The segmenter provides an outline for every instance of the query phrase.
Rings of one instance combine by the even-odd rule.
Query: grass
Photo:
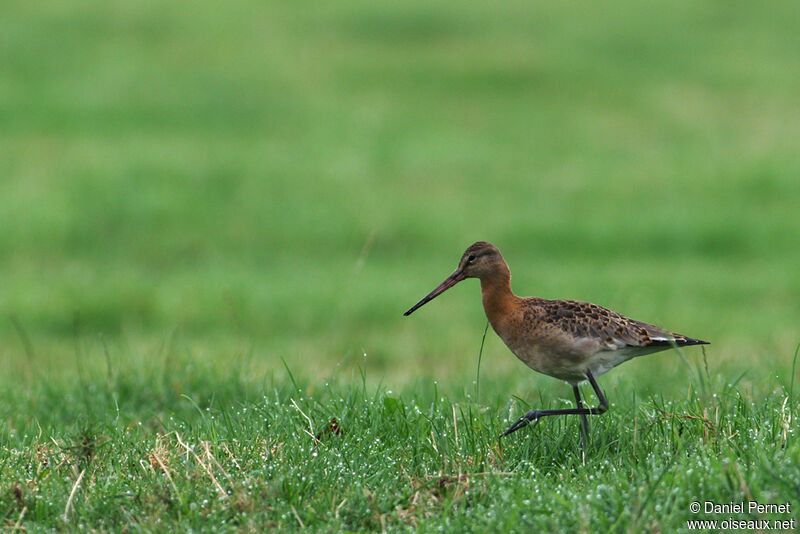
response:
[[[293,2],[127,2],[10,0],[0,21],[0,423],[0,514],[5,528],[131,530],[259,530],[263,528],[473,530],[506,528],[623,531],[684,529],[691,500],[797,502],[797,370],[792,360],[800,337],[800,180],[795,139],[800,138],[800,68],[795,3],[703,5],[691,2],[492,4],[410,2],[394,5],[348,0],[307,8]],[[449,274],[466,245],[481,238],[498,244],[512,268],[514,290],[523,295],[588,300],[712,343],[703,362],[699,350],[636,359],[600,379],[614,410],[592,422],[591,455],[580,460],[576,421],[555,418],[497,443],[496,435],[528,406],[553,407],[572,402],[569,387],[525,369],[490,331],[485,340],[478,397],[475,371],[485,322],[474,281],[467,281],[407,319],[400,314]],[[335,417],[342,431],[313,439]]]
[[[458,389],[422,379],[397,391],[366,386],[365,376],[331,377],[324,383],[251,376],[246,359],[223,370],[194,360],[160,356],[133,363],[112,362],[106,375],[85,376],[81,383],[40,383],[8,400],[24,410],[4,410],[2,480],[6,482],[0,497],[0,515],[6,526],[21,525],[35,529],[167,530],[181,529],[233,531],[262,529],[331,531],[445,529],[451,531],[682,531],[688,519],[726,519],[726,514],[690,514],[690,501],[795,503],[800,485],[800,451],[792,422],[800,413],[784,386],[770,382],[754,396],[708,375],[680,398],[642,397],[631,384],[614,390],[610,414],[592,419],[588,455],[582,459],[576,418],[551,418],[499,441],[497,437],[528,405],[508,398],[504,383],[483,384],[480,403],[471,388]],[[791,515],[751,513],[736,518],[792,519]],[[550,399],[552,408],[571,401]]]
[[[126,4],[80,1],[68,8],[12,1],[2,23],[3,51],[0,166],[0,260],[5,281],[0,310],[16,316],[46,357],[69,358],[76,311],[86,332],[158,342],[176,325],[205,346],[225,350],[233,338],[252,340],[277,364],[281,357],[333,364],[344,354],[368,351],[384,370],[425,372],[432,354],[450,360],[474,349],[473,333],[483,318],[474,290],[460,288],[448,295],[454,314],[441,307],[426,312],[424,324],[398,320],[399,314],[450,271],[466,245],[481,238],[497,243],[511,264],[516,289],[520,294],[586,299],[691,335],[710,337],[721,352],[737,360],[761,349],[789,355],[798,341],[800,232],[797,222],[798,166],[792,139],[798,138],[796,44],[781,12],[740,4],[719,20],[687,1],[666,11],[656,3],[616,7],[626,16],[602,15],[588,2],[579,9],[510,4],[502,9],[458,6],[455,11],[413,2],[391,8],[353,1],[310,12],[282,2],[257,9],[246,2],[231,2],[221,14],[210,4],[177,2],[135,10]],[[12,324],[2,320],[0,335],[16,338]]]

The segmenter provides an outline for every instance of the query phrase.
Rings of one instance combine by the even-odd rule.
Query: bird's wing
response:
[[[615,350],[625,347],[646,347],[650,348],[704,344],[708,342],[690,338],[665,330],[654,325],[631,319],[611,310],[592,303],[569,300],[542,300],[537,303],[543,312],[542,319],[546,322],[554,325],[576,338],[593,338],[600,342],[602,347],[608,350]]]

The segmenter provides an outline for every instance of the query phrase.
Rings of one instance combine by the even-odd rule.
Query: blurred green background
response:
[[[416,376],[472,378],[485,321],[476,281],[467,281],[407,319],[400,315],[451,272],[465,247],[478,239],[498,244],[511,267],[517,294],[593,301],[633,317],[711,341],[709,364],[749,367],[756,376],[788,367],[800,336],[800,47],[797,2],[556,2],[255,2],[9,1],[3,2],[0,37],[0,362],[8,371],[2,380],[75,373],[76,357],[105,366],[101,340],[116,357],[155,354],[165,342],[176,343],[191,358],[223,362],[247,353],[258,373],[282,372],[281,358],[306,374],[324,376],[356,363],[394,384]],[[488,338],[483,369],[497,375],[523,369],[492,333]],[[631,363],[629,372],[658,378],[679,360],[664,355]]]

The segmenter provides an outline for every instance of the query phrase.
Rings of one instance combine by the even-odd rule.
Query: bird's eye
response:
[[[475,260],[475,256],[474,255],[470,255],[468,258],[468,262],[470,263],[474,261]]]

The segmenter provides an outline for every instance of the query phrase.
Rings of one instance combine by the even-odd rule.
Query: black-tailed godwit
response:
[[[466,249],[455,271],[437,287],[406,312],[405,317],[467,277],[480,279],[483,306],[487,317],[494,330],[516,356],[535,371],[563,380],[572,385],[577,405],[575,409],[532,410],[518,420],[505,431],[505,436],[543,417],[555,415],[581,415],[581,445],[584,449],[588,432],[587,415],[600,415],[610,408],[595,378],[631,358],[677,347],[705,344],[709,342],[691,338],[627,317],[595,304],[570,300],[550,300],[534,297],[520,298],[511,291],[510,270],[497,247],[487,242],[477,242]],[[591,383],[601,405],[593,408],[583,408],[578,385],[587,380]]]

